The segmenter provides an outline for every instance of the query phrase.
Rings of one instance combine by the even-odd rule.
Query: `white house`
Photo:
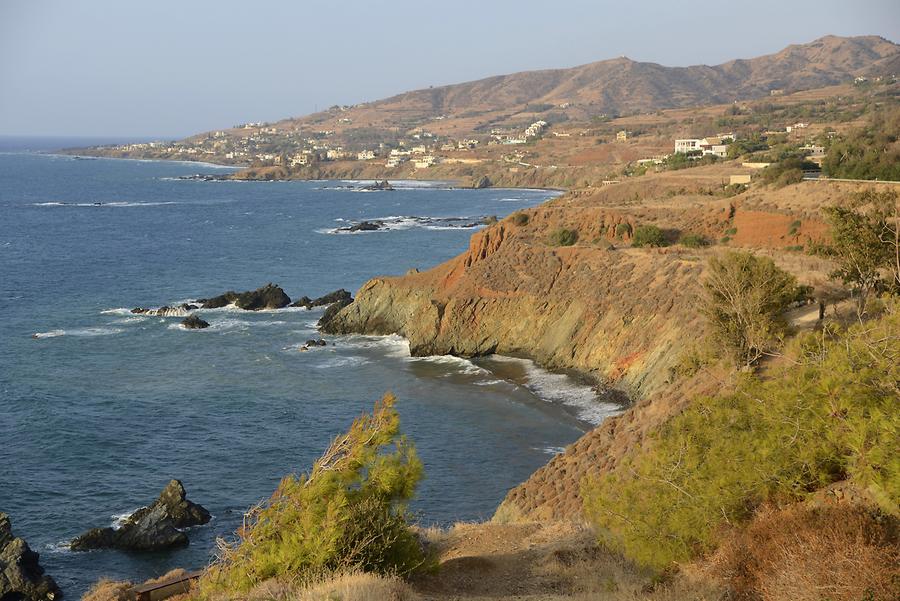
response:
[[[414,165],[416,169],[421,169],[430,167],[436,164],[438,161],[436,157],[432,155],[426,155],[414,161]]]
[[[372,160],[376,158],[376,153],[372,150],[365,150],[358,153],[357,156],[358,160],[363,161],[368,160]]]
[[[701,150],[700,145],[703,140],[699,139],[676,139],[674,153],[683,153],[685,154]]]

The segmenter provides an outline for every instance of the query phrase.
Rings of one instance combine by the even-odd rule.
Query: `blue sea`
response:
[[[292,297],[320,295],[342,287],[355,292],[369,277],[431,267],[464,251],[478,219],[540,204],[555,193],[538,190],[462,190],[441,182],[400,183],[396,192],[359,192],[359,182],[208,182],[177,179],[194,173],[223,174],[229,169],[207,164],[75,158],[13,150],[0,154],[0,510],[10,514],[15,534],[25,538],[69,598],[76,598],[100,576],[140,581],[176,567],[198,568],[208,564],[216,537],[233,533],[247,508],[270,495],[284,474],[306,470],[334,437],[387,390],[396,394],[404,432],[415,442],[427,471],[412,508],[422,524],[488,519],[506,492],[617,407],[601,403],[591,388],[565,374],[548,373],[527,360],[507,358],[410,357],[407,343],[399,337],[325,336],[328,346],[300,353],[301,343],[314,336],[321,310],[285,309],[255,313],[231,309],[198,312],[212,327],[190,332],[179,327],[179,319],[132,315],[132,306],[155,307],[276,282]],[[71,552],[66,543],[89,528],[108,525],[154,499],[172,477],[183,481],[190,499],[207,507],[215,518],[207,525],[189,530],[191,546],[166,553],[134,554],[117,551]],[[384,220],[386,230],[348,234],[338,229],[372,218]]]

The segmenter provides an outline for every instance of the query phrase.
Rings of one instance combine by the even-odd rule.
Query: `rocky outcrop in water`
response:
[[[344,289],[340,289],[314,299],[304,296],[290,305],[293,307],[304,307],[309,309],[321,306],[325,306],[351,298],[351,293]]]
[[[140,551],[152,551],[187,545],[189,541],[187,535],[179,529],[208,523],[211,518],[209,512],[203,507],[188,500],[182,483],[178,480],[171,480],[154,503],[133,513],[119,528],[94,528],[72,541],[70,549],[78,551],[106,548]]]
[[[386,180],[380,180],[382,181],[377,181],[372,184],[363,186],[359,189],[369,191],[393,191],[396,189]]]
[[[33,551],[23,539],[15,537],[12,532],[10,520],[7,514],[0,512],[0,601],[50,601],[61,598],[62,594],[53,579],[44,573],[44,569],[39,565],[39,555]]]
[[[383,222],[377,221],[362,221],[362,222],[345,227],[336,229],[339,231],[348,232],[369,231],[376,231],[384,228],[385,226]]]
[[[279,309],[289,305],[291,300],[281,287],[270,283],[258,289],[241,293],[229,291],[212,298],[197,300],[201,304],[201,308],[208,309],[222,308],[233,303],[240,309],[248,310]]]
[[[164,317],[182,317],[188,315],[190,312],[199,308],[197,305],[185,303],[175,306],[163,306],[156,309],[150,309],[139,307],[132,309],[131,313],[140,315],[144,315]]]
[[[203,329],[208,328],[210,324],[198,316],[193,314],[185,318],[181,323],[182,327],[189,329]]]
[[[235,302],[238,296],[238,293],[233,291],[228,291],[220,295],[211,298],[197,299],[203,309],[216,309],[225,307]]]

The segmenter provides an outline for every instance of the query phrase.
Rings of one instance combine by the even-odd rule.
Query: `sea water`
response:
[[[228,168],[188,163],[73,158],[65,156],[12,152],[0,154],[0,507],[70,598],[76,598],[100,576],[141,581],[177,567],[196,569],[209,563],[216,537],[233,534],[247,508],[271,494],[284,474],[306,470],[329,442],[387,390],[396,394],[404,432],[415,442],[427,473],[411,509],[425,524],[487,519],[507,492],[617,406],[601,403],[592,389],[565,375],[548,373],[526,360],[499,357],[476,362],[453,357],[412,358],[406,341],[397,336],[325,336],[328,346],[300,352],[303,342],[315,336],[320,310],[288,309],[250,313],[231,308],[199,312],[211,325],[207,330],[183,330],[179,319],[132,315],[133,306],[156,307],[276,282],[292,297],[320,295],[342,287],[355,292],[369,277],[431,267],[464,251],[479,220],[539,204],[555,193],[540,190],[456,189],[444,182],[398,184],[398,191],[360,192],[361,182],[243,182],[182,180],[187,174],[227,174]],[[90,527],[107,526],[154,499],[172,477],[183,481],[190,499],[207,507],[214,517],[209,524],[189,530],[190,546],[166,553],[71,552],[66,543]],[[383,230],[350,234],[341,229],[364,220],[381,220]]]

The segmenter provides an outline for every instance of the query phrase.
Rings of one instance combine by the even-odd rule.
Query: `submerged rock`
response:
[[[198,300],[201,304],[201,308],[208,309],[222,308],[233,303],[239,308],[246,310],[278,309],[289,305],[291,300],[281,287],[270,283],[262,287],[252,291],[238,293],[233,291],[228,291],[221,295],[211,298]]]
[[[180,317],[188,315],[190,312],[199,308],[197,305],[185,303],[175,306],[163,306],[156,309],[150,309],[139,307],[132,309],[130,313],[134,314],[147,315],[165,317]]]
[[[311,299],[305,295],[291,305],[293,307],[305,307],[309,309],[316,307],[328,305],[351,298],[351,293],[344,289],[340,289],[314,299]]]
[[[61,598],[62,594],[53,579],[44,573],[44,569],[39,564],[39,554],[32,551],[24,540],[13,535],[9,518],[7,514],[0,512],[0,599],[14,601],[50,601]]]
[[[188,500],[182,483],[178,480],[171,480],[154,503],[137,511],[127,518],[121,527],[117,529],[109,527],[91,529],[71,542],[71,549],[78,551],[106,548],[141,551],[152,551],[187,545],[189,541],[187,535],[179,529],[208,523],[211,518],[209,512],[203,507]]]
[[[182,326],[187,329],[201,329],[208,328],[210,324],[198,316],[193,314],[185,318],[181,323]]]

